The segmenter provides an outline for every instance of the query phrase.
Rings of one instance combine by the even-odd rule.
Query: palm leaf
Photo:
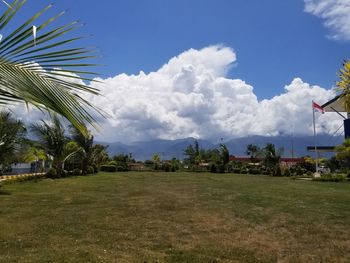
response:
[[[86,60],[95,58],[94,49],[74,47],[71,45],[83,37],[64,38],[65,35],[81,25],[76,21],[62,26],[55,27],[40,35],[43,29],[49,26],[64,14],[64,11],[36,26],[38,35],[34,44],[32,30],[32,25],[53,5],[48,5],[28,19],[8,34],[3,36],[0,46],[0,104],[11,104],[18,101],[31,104],[38,108],[58,113],[66,118],[81,132],[85,132],[85,122],[94,125],[93,113],[102,112],[82,97],[82,93],[87,93],[99,95],[99,91],[84,84],[75,83],[77,78],[83,81],[92,81],[96,73],[80,69],[97,65],[91,63],[85,63]],[[0,32],[9,26],[12,20],[27,1],[15,0],[11,5],[0,17]],[[77,74],[86,75],[83,78]]]

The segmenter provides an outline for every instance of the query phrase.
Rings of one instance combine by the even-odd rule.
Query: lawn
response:
[[[330,183],[292,180],[288,178],[275,178],[262,176],[198,173],[172,173],[130,172],[109,174],[103,173],[93,176],[68,178],[57,180],[47,179],[6,185],[1,188],[0,197],[0,262],[262,262],[347,262],[350,258],[350,183]]]

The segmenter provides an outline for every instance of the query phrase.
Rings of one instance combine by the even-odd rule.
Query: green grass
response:
[[[262,262],[345,262],[350,259],[350,183],[329,183],[292,180],[288,178],[276,178],[260,176],[197,173],[130,173],[99,174],[95,176],[66,178],[67,179],[32,181],[6,185],[1,188],[0,197],[0,262]]]

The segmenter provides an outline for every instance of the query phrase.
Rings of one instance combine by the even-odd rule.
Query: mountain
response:
[[[135,142],[128,144],[124,144],[120,142],[108,143],[100,142],[96,142],[104,145],[108,145],[108,148],[107,148],[109,155],[124,154],[132,154],[133,158],[137,160],[144,160],[151,159],[154,154],[159,154],[161,157],[161,159],[169,159],[174,158],[182,159],[184,158],[183,151],[186,147],[194,142],[195,138],[184,138],[186,139],[170,140],[163,140],[141,141]],[[209,141],[200,139],[198,141],[201,148],[209,149],[215,147],[215,145]]]
[[[108,152],[111,156],[118,154],[131,154],[137,160],[144,160],[151,159],[153,154],[159,154],[162,159],[170,159],[174,157],[180,159],[184,158],[183,150],[190,144],[193,144],[195,138],[184,138],[186,139],[170,140],[163,140],[141,141],[126,144],[119,142],[110,143],[96,142],[104,145],[108,145]],[[297,137],[285,136],[276,136],[272,137],[262,136],[249,136],[247,137],[235,138],[223,143],[228,147],[231,155],[241,156],[245,155],[246,145],[253,144],[263,148],[268,143],[274,144],[277,149],[282,148],[284,149],[283,154],[286,157],[298,157],[308,155],[313,155],[313,153],[307,151],[307,146],[314,146],[314,136],[301,136]],[[333,137],[329,135],[317,135],[317,146],[333,146],[342,143],[344,137]],[[199,139],[198,141],[201,148],[205,148],[206,149],[218,147],[219,145],[206,140]],[[322,156],[330,156],[330,154],[322,153]]]

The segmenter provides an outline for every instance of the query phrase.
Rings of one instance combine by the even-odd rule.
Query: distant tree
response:
[[[252,162],[255,162],[257,157],[258,157],[261,152],[261,149],[257,146],[252,144],[248,144],[250,145],[247,145],[246,154],[249,155]]]
[[[223,166],[224,170],[227,170],[227,166],[229,162],[229,151],[225,144],[220,144],[220,149],[221,165]]]
[[[262,151],[264,158],[263,162],[265,166],[270,167],[275,167],[279,162],[283,152],[283,148],[281,148],[277,150],[275,149],[275,145],[270,143],[267,143],[265,147],[262,150]]]
[[[157,170],[159,169],[161,159],[159,154],[153,154],[152,159],[154,165],[154,169]]]
[[[200,159],[200,152],[201,152],[198,141],[196,139],[193,146],[192,144],[188,145],[186,149],[184,149],[184,153],[186,156],[185,160],[184,160],[186,164],[193,166],[198,164],[201,160]]]
[[[7,165],[11,164],[15,160],[16,154],[19,150],[22,143],[25,137],[26,129],[22,121],[18,120],[13,116],[11,112],[7,111],[0,111],[0,160],[1,170],[5,169]]]

